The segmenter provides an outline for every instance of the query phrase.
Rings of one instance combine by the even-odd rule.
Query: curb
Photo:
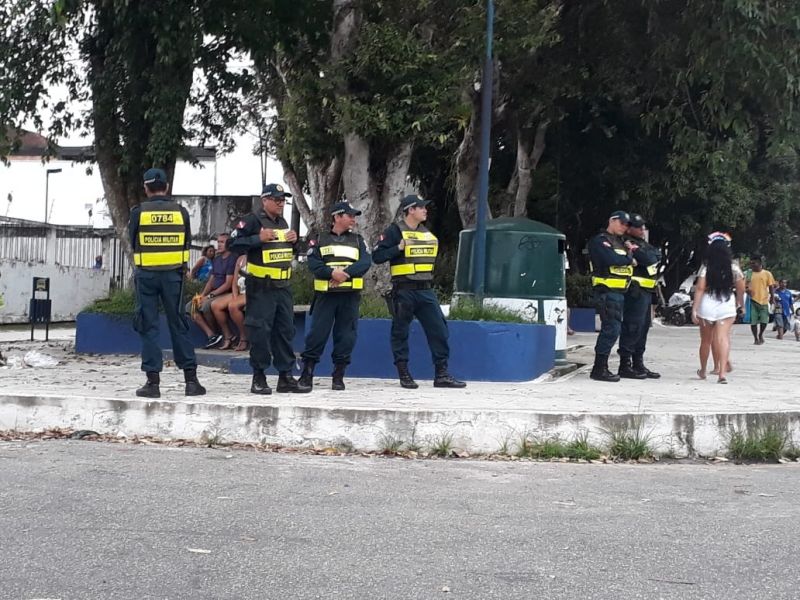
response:
[[[601,414],[485,409],[449,409],[445,410],[352,408],[269,404],[127,399],[0,394],[0,430],[33,431],[52,428],[88,429],[121,437],[148,436],[176,439],[214,438],[228,442],[277,444],[282,446],[335,445],[349,444],[352,448],[368,451],[379,450],[383,437],[390,436],[408,442],[424,443],[451,435],[454,448],[474,454],[496,452],[504,444],[514,445],[523,435],[531,434],[545,438],[571,439],[578,435],[587,435],[593,444],[605,445],[608,432],[621,429],[646,435],[656,453],[681,457],[714,456],[724,454],[731,430],[744,431],[758,426],[773,425],[785,428],[792,443],[800,445],[800,412],[718,413],[683,414],[663,412],[655,413]]]

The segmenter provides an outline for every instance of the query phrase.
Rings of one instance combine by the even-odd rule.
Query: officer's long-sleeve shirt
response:
[[[391,260],[399,256],[404,253],[398,246],[402,240],[402,233],[400,229],[395,223],[386,228],[379,241],[373,250],[372,255],[372,261],[376,264],[381,264]]]
[[[139,223],[141,211],[141,206],[137,205],[131,209],[128,227],[129,236],[132,247],[135,247],[138,234]],[[180,209],[182,213],[183,217],[185,237],[184,248],[189,249],[191,242],[191,233],[190,218],[187,210],[182,205]],[[166,202],[171,201],[171,198],[164,196],[155,196],[148,199],[149,202]]]
[[[612,235],[604,232],[591,239],[588,245],[588,249],[591,261],[595,268],[600,268],[610,266],[627,266],[633,264],[633,258],[630,253],[620,254],[615,251],[611,241]]]
[[[260,238],[260,230],[264,227],[275,230],[289,229],[289,226],[283,217],[271,218],[263,210],[257,215],[252,213],[247,215],[239,220],[234,230],[231,234],[229,249],[236,254],[240,255],[248,252],[252,250],[260,250],[264,244]]]
[[[661,259],[661,253],[659,249],[645,242],[641,242],[635,239],[632,241],[636,244],[641,244],[633,253],[633,257],[639,265],[646,267],[657,264]]]
[[[330,280],[332,276],[333,268],[327,265],[323,260],[318,243],[315,243],[309,250],[307,257],[307,263],[309,270],[317,279]],[[366,247],[363,237],[358,234],[359,246],[359,259],[343,270],[352,278],[361,277],[370,269],[372,263],[372,259],[370,254]],[[335,233],[331,232],[331,236],[338,237]]]

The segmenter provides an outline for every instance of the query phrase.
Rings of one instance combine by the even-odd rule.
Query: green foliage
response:
[[[452,320],[487,321],[498,322],[529,323],[516,312],[508,309],[494,306],[483,305],[469,298],[461,298],[458,302],[451,305],[450,312],[447,319]]]
[[[131,317],[134,313],[136,304],[135,293],[133,289],[116,289],[111,291],[109,297],[96,300],[84,308],[83,312],[104,314],[117,317]]]
[[[385,455],[396,455],[401,452],[405,444],[404,440],[392,434],[382,433],[379,437],[378,444],[379,452]]]
[[[453,450],[453,435],[448,433],[444,433],[438,436],[433,436],[429,442],[429,451],[432,457],[433,456],[445,458],[450,456]]]
[[[636,416],[630,424],[624,425],[615,425],[604,431],[608,439],[608,447],[609,453],[614,459],[629,460],[635,460],[653,457],[653,450],[651,446],[651,433],[644,431],[642,418]]]
[[[565,441],[557,436],[541,438],[528,433],[523,434],[520,438],[516,455],[521,458],[530,458],[543,460],[567,458],[573,460],[598,460],[602,454],[600,450],[589,443],[588,433],[583,432],[570,441]]]
[[[308,305],[312,302],[314,294],[314,277],[308,269],[305,264],[302,264],[292,270],[291,285],[294,305]]]
[[[360,318],[381,319],[390,319],[391,317],[385,298],[377,294],[365,292],[361,294],[360,313]]]
[[[766,424],[749,427],[746,432],[734,429],[730,429],[728,444],[728,456],[737,461],[747,460],[756,461],[776,461],[784,456],[787,451],[791,452],[788,430],[785,423],[778,424]]]
[[[566,297],[568,306],[574,308],[590,308],[594,307],[593,293],[591,282],[591,275],[571,274],[566,277]]]

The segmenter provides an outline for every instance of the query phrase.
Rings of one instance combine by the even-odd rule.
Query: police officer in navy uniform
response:
[[[624,240],[622,236],[626,233],[630,219],[629,214],[623,211],[616,211],[610,216],[606,230],[593,237],[588,245],[592,271],[592,283],[596,308],[601,320],[601,330],[595,346],[595,361],[590,377],[596,381],[616,382],[620,379],[619,375],[610,372],[608,366],[609,355],[621,332],[625,298],[633,272],[634,261],[631,248],[633,244]]]
[[[435,260],[438,253],[438,240],[423,224],[427,218],[427,207],[430,202],[415,195],[408,195],[401,200],[402,219],[387,227],[373,251],[373,260],[377,265],[389,261],[392,285],[391,301],[393,317],[391,332],[391,344],[401,386],[412,390],[418,387],[408,370],[409,348],[408,344],[409,328],[415,316],[420,321],[427,338],[435,368],[434,387],[464,388],[467,384],[454,378],[448,371],[449,350],[447,325],[432,285]]]
[[[642,216],[637,214],[631,214],[627,234],[624,239],[631,243],[632,255],[635,261],[631,283],[625,296],[622,328],[618,351],[620,358],[619,376],[623,378],[636,379],[660,379],[660,374],[650,370],[644,365],[643,357],[645,351],[648,332],[651,325],[652,302],[657,283],[658,269],[661,259],[660,250],[647,242],[646,224]]]
[[[312,323],[305,341],[305,349],[302,355],[304,364],[299,383],[304,390],[313,388],[314,367],[319,361],[332,328],[333,332],[332,361],[334,365],[332,376],[332,390],[345,390],[343,377],[356,341],[360,302],[360,292],[364,285],[363,277],[371,265],[371,258],[362,236],[352,231],[356,221],[355,217],[361,215],[361,211],[354,209],[348,202],[339,202],[331,208],[332,222],[330,230],[309,241],[308,268],[314,276],[315,295],[312,305]]]
[[[250,364],[253,370],[250,393],[268,395],[272,391],[266,380],[265,371],[273,362],[279,373],[277,392],[303,392],[311,389],[301,389],[291,373],[295,360],[292,344],[295,332],[293,299],[290,284],[294,246],[297,240],[297,233],[291,229],[282,215],[287,198],[292,196],[277,184],[268,184],[263,187],[261,196],[262,208],[240,220],[231,235],[230,250],[236,253],[247,253],[246,299],[245,322],[250,342]]]
[[[128,230],[134,254],[135,271],[134,276],[137,307],[133,327],[139,332],[142,342],[142,370],[146,372],[147,382],[135,392],[139,397],[160,398],[160,373],[163,367],[163,357],[159,342],[159,298],[165,314],[170,333],[175,362],[184,372],[186,396],[204,395],[207,390],[198,382],[196,355],[189,337],[189,323],[184,313],[182,296],[185,267],[188,260],[191,237],[190,219],[187,210],[167,196],[169,186],[165,172],[160,169],[148,169],[144,175],[144,187],[147,200],[131,209]]]

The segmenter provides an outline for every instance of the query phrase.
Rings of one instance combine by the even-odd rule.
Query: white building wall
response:
[[[0,259],[0,291],[5,299],[5,306],[0,309],[0,323],[23,323],[28,322],[29,301],[31,297],[33,277],[50,277],[50,297],[52,301],[52,321],[72,321],[80,311],[93,301],[108,296],[111,274],[107,269],[97,270],[85,268]],[[37,298],[44,298],[46,294],[38,293]]]

